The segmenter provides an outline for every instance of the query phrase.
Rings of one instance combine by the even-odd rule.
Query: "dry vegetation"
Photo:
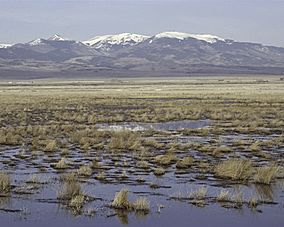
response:
[[[219,177],[224,178],[228,178],[234,180],[245,180],[249,179],[252,173],[252,165],[251,161],[247,160],[235,159],[229,159],[218,164],[215,168],[215,174]]]
[[[47,82],[42,84],[14,85],[1,84],[0,103],[0,131],[1,165],[12,173],[17,168],[19,163],[27,163],[37,170],[39,174],[49,171],[54,172],[54,181],[61,184],[57,199],[78,213],[83,210],[87,197],[83,192],[83,184],[134,184],[144,185],[157,191],[173,173],[174,181],[184,173],[187,181],[206,183],[208,179],[230,187],[234,184],[252,184],[256,187],[271,186],[283,172],[283,152],[284,136],[284,82],[280,82],[277,78],[271,77],[270,83],[258,83],[255,78],[227,79],[221,80],[214,78],[173,81],[132,81],[124,83],[107,82],[103,83],[91,82],[72,84]],[[210,120],[209,127],[180,128],[174,131],[159,130],[151,127],[146,130],[117,130],[113,128],[103,129],[104,124],[112,126],[123,125],[127,122],[156,123],[184,120]],[[128,189],[119,191],[111,204],[112,208],[133,211],[150,212],[149,201],[144,197],[132,202],[128,200]],[[203,186],[185,197],[193,204],[204,206],[208,200],[207,192],[211,189]],[[233,202],[241,207],[244,202],[241,194],[234,195],[226,189],[220,189],[220,193],[215,198],[214,202]],[[14,194],[13,187],[20,188],[4,171],[0,176],[0,195]],[[259,202],[255,197],[248,202],[250,207],[256,207]],[[4,152],[14,149],[17,151],[11,157]]]
[[[0,173],[0,194],[5,194],[9,192],[10,192],[11,186],[11,181],[9,175],[5,173]]]

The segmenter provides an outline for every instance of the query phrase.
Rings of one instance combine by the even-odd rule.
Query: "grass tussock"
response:
[[[9,193],[11,189],[11,183],[10,176],[8,174],[4,173],[0,173],[0,193],[2,194]]]
[[[140,197],[142,198],[138,198],[133,204],[133,207],[135,211],[140,212],[144,212],[148,213],[150,210],[150,203],[147,199],[147,198]]]
[[[189,196],[190,199],[203,200],[206,198],[207,190],[207,188],[205,187],[201,187],[195,191],[192,191]]]
[[[68,200],[69,200],[79,195],[83,195],[80,184],[78,182],[74,181],[68,181],[64,184],[63,189],[63,190],[59,192],[58,197],[59,199]]]
[[[91,176],[93,172],[91,167],[89,166],[81,166],[77,171],[77,173],[81,176],[87,177]]]
[[[204,207],[206,203],[206,202],[207,188],[203,186],[204,187],[201,187],[195,191],[192,191],[189,195],[190,203],[199,207]]]
[[[229,191],[224,189],[222,189],[217,197],[217,201],[220,202],[226,202],[231,200],[231,196]]]
[[[97,176],[95,178],[100,181],[102,181],[106,180],[106,175],[104,171],[100,171],[102,172],[99,172]]]
[[[256,183],[265,184],[269,184],[274,180],[277,175],[278,171],[279,173],[279,168],[280,167],[272,165],[274,166],[261,167],[257,167],[254,176],[254,180]]]
[[[186,169],[188,168],[193,164],[194,160],[192,157],[188,156],[189,157],[184,157],[184,158],[178,161],[177,160],[176,167],[178,169]]]
[[[77,195],[71,198],[70,202],[69,203],[69,207],[73,209],[74,212],[79,213],[80,213],[81,209],[82,209],[85,202],[85,196],[81,194],[80,194],[78,195]]]
[[[216,176],[222,178],[227,178],[233,180],[245,180],[249,179],[252,174],[252,164],[250,160],[242,159],[228,159],[230,160],[226,160],[220,163],[216,166],[214,171]]]
[[[128,193],[129,193],[127,189],[123,189],[117,193],[116,194],[114,199],[111,204],[111,207],[114,208],[118,209],[131,210],[133,207],[131,203],[128,199]]]
[[[72,173],[67,173],[60,176],[60,180],[66,182],[73,182],[77,181],[77,177],[76,173],[70,172]]]
[[[45,152],[54,152],[55,151],[57,147],[57,143],[56,140],[51,140],[49,141],[48,141],[44,149]]]
[[[161,176],[165,174],[165,169],[160,167],[155,169],[154,170],[154,174],[157,176]]]
[[[119,150],[123,149],[128,150],[132,150],[136,151],[141,149],[141,143],[139,134],[130,131],[124,130],[126,131],[117,132],[113,133],[113,134],[109,143],[109,149],[114,150]]]
[[[59,163],[56,163],[54,168],[57,169],[67,169],[69,166],[65,158],[60,158],[62,159],[57,162]]]
[[[172,153],[170,152],[164,155],[159,155],[155,157],[155,162],[161,165],[167,166],[173,164],[177,159],[175,155]]]

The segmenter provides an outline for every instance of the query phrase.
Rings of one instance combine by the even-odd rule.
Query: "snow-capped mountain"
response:
[[[45,44],[49,41],[70,41],[66,39],[65,39],[59,35],[57,34],[54,35],[46,39],[42,38],[39,38],[31,41],[27,43],[27,44],[31,46],[35,46]]]
[[[84,44],[78,41],[66,39],[57,34],[47,38],[39,38],[26,43],[20,44],[22,43],[16,44],[9,48],[8,47],[9,51],[4,51],[0,52],[0,58],[17,59],[31,59],[43,61],[64,61],[72,58],[84,56],[96,55],[97,51],[88,47]]]
[[[164,32],[151,36],[126,33],[114,35],[97,36],[87,41],[82,42],[63,38],[59,35],[54,35],[49,38],[39,38],[27,43],[13,45],[8,48],[0,48],[0,76],[2,70],[8,71],[19,70],[35,72],[41,71],[48,74],[56,70],[56,75],[63,73],[69,75],[85,74],[92,75],[140,75],[189,75],[195,73],[217,74],[221,73],[236,74],[284,74],[284,48],[263,45],[258,43],[240,42],[229,39],[222,38],[214,35],[201,35],[177,32]]]
[[[13,45],[11,44],[0,44],[0,49],[1,49],[4,48],[2,49],[10,47]]]
[[[218,41],[222,41],[225,42],[225,39],[221,38],[217,36],[206,34],[193,34],[177,32],[162,32],[164,33],[160,33],[154,36],[154,39],[168,38],[173,39],[183,40],[190,39],[195,39],[203,41],[210,43],[214,43]]]
[[[54,35],[48,38],[48,40],[55,41],[64,41],[68,40],[64,38],[57,34]]]
[[[105,51],[109,51],[112,49],[117,49],[120,47],[124,47],[137,45],[137,44],[142,42],[147,39],[151,37],[148,36],[135,34],[127,33],[120,33],[122,34],[112,35],[97,36],[89,40],[85,41],[83,41],[83,43],[96,49],[102,50]]]

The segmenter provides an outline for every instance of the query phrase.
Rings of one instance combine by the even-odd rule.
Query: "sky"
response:
[[[255,42],[264,44],[284,47],[284,0],[0,0],[0,43],[12,43],[27,42],[37,38],[47,38],[55,34],[59,34],[66,38],[84,41],[89,39],[97,35],[116,34],[125,32],[152,35],[162,32],[169,31],[175,31],[196,34],[210,34],[239,41]]]

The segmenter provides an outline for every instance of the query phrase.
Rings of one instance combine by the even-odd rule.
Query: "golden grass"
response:
[[[222,189],[217,197],[217,201],[220,202],[225,202],[230,201],[231,197],[231,196],[228,190]]]
[[[82,208],[84,204],[85,200],[85,196],[81,194],[77,195],[74,195],[76,196],[72,197],[69,203],[69,207],[71,207],[74,211],[78,213]]]
[[[207,192],[207,188],[203,186],[204,187],[201,187],[195,191],[193,191],[189,194],[189,198],[191,199],[200,200],[204,200],[206,197]]]
[[[60,180],[66,182],[73,182],[77,181],[77,177],[76,173],[72,172],[70,173],[63,174],[60,176]]]
[[[77,171],[78,174],[82,176],[88,177],[92,175],[93,172],[91,167],[89,166],[81,166]]]
[[[250,198],[250,200],[248,202],[248,206],[253,209],[257,207],[258,205],[258,200],[255,198],[254,197]]]
[[[165,169],[160,167],[155,169],[154,170],[154,174],[157,176],[161,176],[165,174]]]
[[[139,198],[133,203],[133,207],[135,211],[142,212],[140,211],[145,212],[149,212],[150,210],[150,202],[146,199],[148,198],[139,197],[141,198]]]
[[[68,181],[64,184],[63,189],[63,190],[58,193],[58,198],[62,199],[69,200],[79,195],[83,195],[80,184],[78,182],[74,181]]]
[[[111,207],[118,209],[120,209],[131,210],[133,207],[129,200],[128,199],[128,193],[129,193],[127,189],[123,189],[117,193],[116,194],[114,199],[111,204]]]
[[[5,193],[3,194],[10,192],[11,188],[11,183],[10,176],[8,174],[4,173],[0,173],[0,193]]]
[[[102,171],[100,172],[99,173],[95,178],[98,180],[102,181],[106,179],[106,175],[105,172]]]
[[[44,151],[49,152],[54,152],[56,150],[57,144],[56,140],[51,140],[49,141],[48,141],[44,149]]]
[[[59,169],[67,169],[69,166],[65,158],[60,158],[62,159],[57,162],[59,163],[56,163],[54,168]]]
[[[252,173],[252,164],[250,160],[244,159],[230,159],[223,161],[216,166],[214,170],[217,177],[223,178],[227,178],[233,180],[247,180],[251,177]]]
[[[149,169],[150,167],[149,168],[149,163],[146,161],[140,161],[137,163],[137,167],[143,169]]]
[[[263,167],[258,167],[255,169],[255,173],[253,178],[256,183],[265,184],[269,184],[274,180],[278,173],[280,168],[278,166],[274,166],[275,165],[271,166]]]
[[[172,153],[170,152],[164,155],[159,155],[155,157],[155,162],[161,165],[165,165],[166,166],[171,164],[175,162],[177,159],[175,155]]]
[[[176,166],[177,169],[186,169],[188,168],[193,164],[194,160],[192,157],[188,156],[189,157],[185,157],[182,159],[177,161]]]

